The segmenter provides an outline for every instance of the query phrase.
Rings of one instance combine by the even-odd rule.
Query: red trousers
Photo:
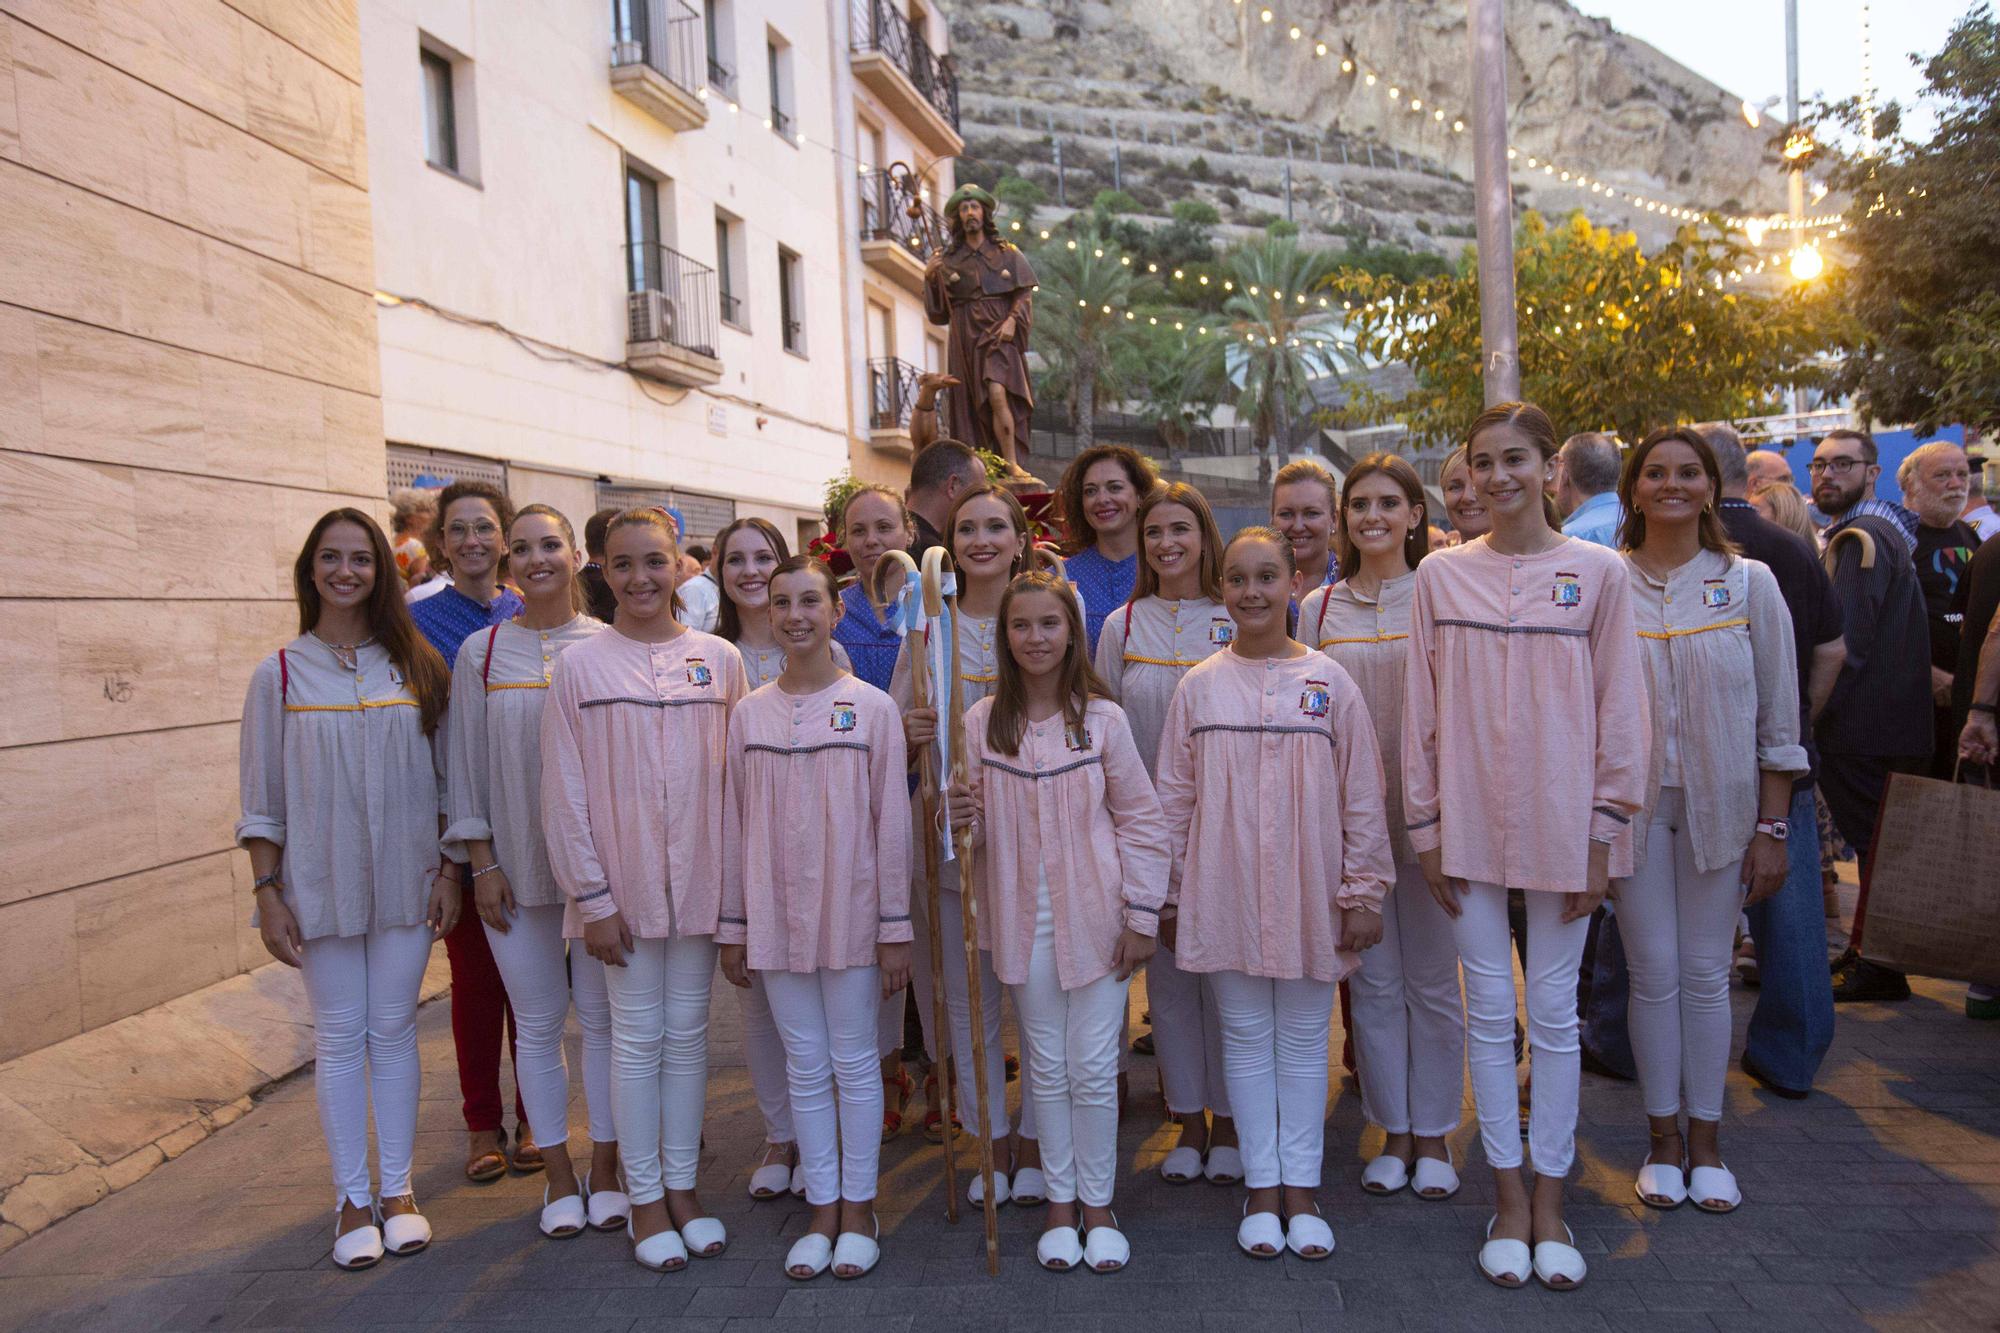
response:
[[[500,1067],[503,1030],[511,1059],[515,1038],[513,1014],[482,923],[476,911],[466,910],[445,940],[452,981],[451,1020],[466,1125],[470,1132],[491,1132],[503,1129],[503,1107],[500,1090]],[[529,1121],[519,1098],[518,1073],[515,1104],[517,1123],[525,1127]]]

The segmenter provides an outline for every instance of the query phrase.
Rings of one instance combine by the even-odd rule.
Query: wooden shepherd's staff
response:
[[[986,1059],[977,922],[977,896],[972,865],[973,853],[970,823],[957,825],[954,831],[960,874],[963,932],[966,955],[971,1055],[974,1067],[980,1170],[983,1189],[984,1235],[989,1275],[996,1276],[1000,1272],[990,1116],[988,1109],[989,1083]],[[949,693],[940,691],[947,705],[950,742],[950,779],[954,786],[970,783],[962,708],[957,707],[957,695],[962,686],[959,631],[960,614],[955,594],[951,624]],[[941,546],[925,554],[925,592],[934,584],[928,574],[935,563],[942,576],[952,561]]]
[[[940,911],[940,854],[935,832],[937,821],[936,759],[933,745],[920,746],[918,792],[925,885],[933,1017],[932,1029],[938,1054],[933,1074],[937,1082],[943,1130],[945,1196],[948,1223],[958,1221],[955,1151],[952,1132],[954,1088],[949,1069],[950,1029],[944,986],[941,938],[936,926]],[[885,604],[896,605],[909,575],[919,574],[917,563],[903,550],[888,550],[876,567],[876,596]],[[925,643],[904,637],[912,682],[912,697],[921,703],[934,703]],[[942,609],[941,593],[933,594],[931,578],[924,577],[921,586],[926,616]],[[889,591],[882,588],[884,570],[894,570],[898,585]]]

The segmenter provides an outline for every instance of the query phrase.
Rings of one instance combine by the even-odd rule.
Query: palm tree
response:
[[[1040,283],[1035,304],[1037,341],[1048,366],[1041,378],[1042,388],[1069,403],[1079,449],[1093,443],[1097,404],[1123,398],[1143,365],[1142,342],[1131,307],[1151,293],[1151,283],[1136,275],[1128,255],[1092,229],[1044,245],[1032,256]]]
[[[1213,383],[1203,372],[1201,349],[1178,339],[1172,342],[1161,339],[1150,340],[1142,394],[1142,410],[1167,445],[1170,460],[1185,452],[1195,429],[1208,425],[1220,398]]]
[[[1342,333],[1341,318],[1329,310],[1320,288],[1337,263],[1331,253],[1303,250],[1292,237],[1267,237],[1246,244],[1229,256],[1228,294],[1208,333],[1192,340],[1195,380],[1219,398],[1233,401],[1239,419],[1249,422],[1263,452],[1259,474],[1268,480],[1272,457],[1291,433],[1292,425],[1313,401],[1310,381],[1330,375],[1337,379],[1360,362]]]

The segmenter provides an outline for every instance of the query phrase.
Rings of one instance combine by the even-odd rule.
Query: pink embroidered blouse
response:
[[[1169,899],[1178,903],[1176,960],[1183,971],[1231,971],[1278,979],[1340,980],[1360,964],[1358,955],[1338,950],[1337,909],[1378,910],[1395,872],[1383,802],[1383,774],[1366,703],[1348,673],[1317,650],[1289,659],[1246,659],[1232,650],[1216,653],[1187,673],[1169,709],[1160,747],[1157,782],[1174,857]]]
[[[1477,883],[1551,892],[1581,892],[1586,886],[1589,842],[1611,843],[1611,876],[1628,876],[1632,866],[1630,823],[1644,801],[1651,722],[1625,563],[1613,550],[1568,537],[1542,553],[1518,557],[1499,553],[1485,537],[1428,555],[1416,570],[1402,745],[1405,809],[1412,846],[1419,852],[1441,848],[1444,874]]]
[[[746,694],[742,660],[731,643],[690,629],[664,643],[647,644],[628,637],[614,627],[570,647],[556,662],[542,724],[544,822],[552,871],[586,923],[619,913],[636,939],[713,935],[717,928],[721,897],[725,744],[729,710]]]
[[[901,716],[885,692],[847,674],[812,695],[791,695],[774,682],[752,691],[732,712],[728,733],[722,905],[716,939],[721,944],[746,944],[748,966],[755,970],[805,973],[876,965],[876,944],[910,941],[909,872],[911,841]]]
[[[976,829],[980,944],[991,951],[998,980],[1011,985],[1025,984],[1035,937],[1039,877],[1048,876],[1058,980],[1065,991],[1079,988],[1108,974],[1121,929],[1154,936],[1165,901],[1169,866],[1165,819],[1122,709],[1106,699],[1089,702],[1082,735],[1071,735],[1061,715],[1026,725],[1017,755],[989,748],[987,731],[993,700],[975,703],[965,716],[971,780],[982,814]]]

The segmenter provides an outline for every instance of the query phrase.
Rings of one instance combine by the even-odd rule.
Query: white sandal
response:
[[[831,1266],[835,1243],[820,1233],[808,1232],[792,1245],[785,1261],[786,1275],[796,1281],[808,1281],[821,1275]],[[793,1271],[799,1268],[810,1269],[804,1273]]]
[[[1244,1214],[1237,1233],[1237,1244],[1244,1253],[1261,1260],[1273,1260],[1285,1251],[1286,1241],[1284,1225],[1279,1213],[1266,1211],[1253,1214],[1248,1212],[1246,1198],[1244,1206]],[[1269,1246],[1268,1252],[1255,1247],[1259,1246]]]
[[[601,1231],[615,1231],[623,1228],[630,1213],[629,1201],[622,1189],[591,1190],[591,1176],[587,1173],[581,1178],[589,1226]]]
[[[1012,1198],[1009,1179],[1006,1172],[996,1169],[993,1173],[996,1208],[1005,1205]],[[976,1170],[972,1173],[967,1189],[967,1199],[972,1206],[984,1208],[984,1176]]]
[[[1581,1254],[1574,1246],[1573,1232],[1564,1224],[1568,1243],[1546,1241],[1534,1244],[1532,1265],[1534,1276],[1547,1289],[1560,1292],[1573,1290],[1582,1285],[1587,1275],[1587,1267]]]
[[[1310,1262],[1322,1261],[1331,1257],[1335,1248],[1335,1239],[1330,1226],[1326,1223],[1315,1202],[1311,1213],[1295,1213],[1286,1224],[1286,1248],[1303,1260]],[[1308,1248],[1318,1248],[1321,1252],[1317,1254],[1305,1253]]]
[[[1442,1202],[1456,1195],[1462,1185],[1447,1144],[1447,1158],[1443,1160],[1418,1156],[1415,1161],[1412,1176],[1412,1188],[1416,1197],[1427,1202]]]
[[[1394,1155],[1384,1154],[1373,1159],[1365,1166],[1361,1176],[1361,1187],[1368,1193],[1378,1195],[1391,1195],[1401,1190],[1410,1182],[1410,1168]]]
[[[361,1271],[372,1267],[380,1261],[385,1253],[382,1233],[374,1204],[370,1201],[370,1223],[344,1233],[338,1232],[344,1204],[336,1204],[336,1234],[332,1251],[332,1259],[338,1267],[348,1271]]]
[[[401,1257],[413,1256],[427,1248],[432,1241],[433,1233],[430,1222],[418,1211],[393,1215],[381,1212],[378,1206],[383,1246],[389,1254]],[[406,1197],[415,1205],[414,1194],[399,1196]]]
[[[1209,1182],[1220,1185],[1232,1185],[1243,1180],[1243,1164],[1240,1150],[1234,1146],[1225,1145],[1212,1148],[1207,1152],[1203,1175]]]
[[[690,1257],[712,1258],[719,1257],[727,1247],[727,1234],[724,1224],[716,1218],[705,1216],[691,1220],[678,1228]]]
[[[1052,1272],[1066,1272],[1074,1269],[1083,1262],[1085,1251],[1076,1226],[1069,1225],[1051,1227],[1043,1232],[1037,1242],[1036,1254],[1039,1265]]]
[[[877,1264],[880,1258],[879,1235],[879,1218],[875,1218],[873,1236],[865,1236],[857,1232],[841,1232],[834,1247],[832,1263],[835,1277],[844,1280],[853,1280],[866,1276]],[[857,1268],[858,1272],[844,1273],[839,1270],[844,1267]]]
[[[1130,1244],[1118,1228],[1116,1215],[1114,1211],[1111,1225],[1087,1228],[1082,1261],[1090,1271],[1102,1274],[1114,1273],[1125,1267],[1130,1259]]]
[[[1703,1212],[1721,1214],[1735,1211],[1742,1204],[1742,1196],[1735,1177],[1725,1165],[1713,1167],[1697,1166],[1689,1174],[1687,1197]],[[1722,1206],[1714,1206],[1709,1200],[1721,1201]]]
[[[748,1193],[753,1200],[765,1201],[779,1198],[787,1192],[791,1185],[796,1168],[783,1161],[773,1163],[767,1161],[753,1170],[748,1183]],[[765,1149],[767,1157],[770,1149],[781,1145],[767,1144]],[[792,1145],[792,1151],[796,1153],[796,1145]]]
[[[1663,1211],[1676,1208],[1686,1201],[1688,1194],[1681,1167],[1669,1164],[1648,1162],[1640,1168],[1634,1186],[1636,1196],[1646,1205]]]
[[[1492,1239],[1491,1234],[1497,1219],[1496,1214],[1488,1223],[1485,1240],[1476,1255],[1476,1265],[1483,1276],[1495,1285],[1509,1289],[1520,1289],[1527,1285],[1529,1275],[1533,1270],[1529,1245],[1523,1241],[1512,1239]]]
[[[1201,1152],[1190,1146],[1182,1145],[1170,1150],[1159,1166],[1160,1175],[1168,1183],[1178,1185],[1190,1183],[1203,1174],[1204,1165]]]
[[[1010,1182],[1010,1199],[1016,1206],[1037,1206],[1047,1202],[1047,1187],[1045,1173],[1038,1167],[1022,1167],[1015,1171]]]
[[[588,1224],[586,1203],[581,1193],[554,1200],[549,1199],[549,1187],[545,1182],[544,1199],[538,1222],[541,1233],[548,1237],[558,1239],[572,1238],[582,1233]]]
[[[628,1214],[625,1227],[627,1236],[633,1243],[633,1257],[641,1266],[659,1272],[674,1272],[686,1268],[689,1253],[678,1231],[672,1225],[641,1240],[635,1236],[632,1220]]]

